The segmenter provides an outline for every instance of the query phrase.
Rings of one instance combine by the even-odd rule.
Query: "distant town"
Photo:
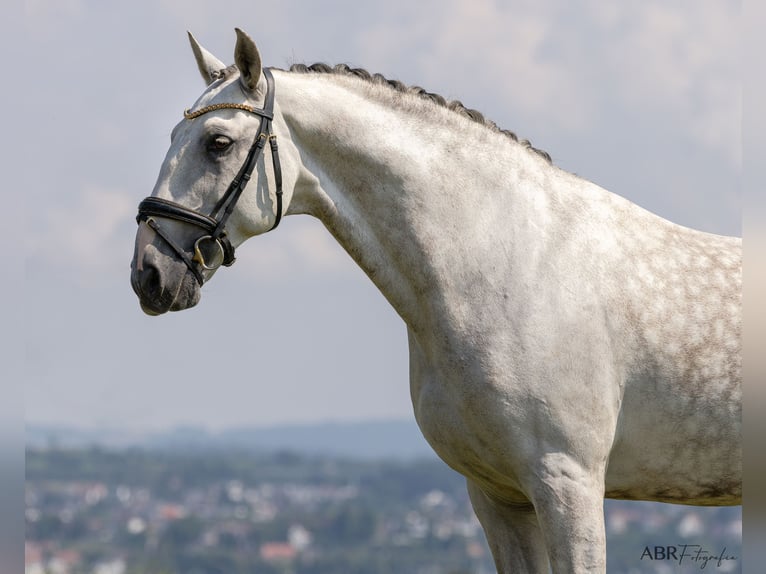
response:
[[[471,509],[463,479],[434,457],[411,459],[368,459],[282,450],[271,452],[224,449],[113,447],[52,445],[27,447],[25,574],[380,574],[486,574],[495,572],[482,530]],[[609,573],[664,572],[697,572],[704,563],[706,572],[741,572],[741,507],[710,508],[606,501]]]

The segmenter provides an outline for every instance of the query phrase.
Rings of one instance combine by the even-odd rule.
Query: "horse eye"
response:
[[[230,138],[221,135],[217,135],[210,140],[208,147],[211,151],[220,152],[225,151],[233,142]]]

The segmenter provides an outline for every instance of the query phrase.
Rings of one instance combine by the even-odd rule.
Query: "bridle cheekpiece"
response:
[[[203,107],[194,111],[184,110],[184,119],[192,120],[207,113],[224,109],[240,110],[260,116],[261,120],[258,132],[239,171],[208,216],[172,201],[156,197],[147,197],[138,206],[137,223],[143,221],[161,237],[185,263],[197,280],[200,286],[205,282],[200,268],[213,271],[222,265],[229,266],[235,262],[234,248],[227,237],[225,226],[248,182],[267,141],[270,145],[272,156],[276,189],[276,207],[275,220],[270,231],[278,226],[282,217],[282,176],[276,137],[272,132],[275,87],[272,73],[267,67],[263,71],[267,84],[266,98],[263,110],[247,104],[231,103],[219,103]],[[167,234],[155,217],[171,219],[200,227],[207,233],[195,240],[192,255]]]

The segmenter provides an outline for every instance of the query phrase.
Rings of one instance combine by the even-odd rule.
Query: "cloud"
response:
[[[27,253],[30,260],[40,260],[56,268],[65,267],[91,280],[106,269],[112,271],[125,270],[130,247],[132,228],[136,206],[134,195],[121,190],[98,188],[91,185],[85,187],[80,194],[73,194],[75,201],[67,205],[53,205],[46,208],[38,207],[39,217],[33,224],[37,226],[36,232],[28,235]]]
[[[250,239],[237,249],[237,267],[246,269],[248,275],[262,281],[282,281],[287,277],[294,278],[303,274],[309,275],[319,273],[326,275],[345,276],[349,273],[358,273],[355,264],[319,221],[305,216],[286,218],[279,228],[273,232]]]
[[[413,77],[429,89],[460,86],[460,97],[472,108],[480,101],[495,109],[512,108],[514,116],[527,118],[528,123],[571,131],[591,130],[611,114],[649,108],[666,115],[693,140],[723,156],[731,165],[739,166],[740,80],[738,28],[740,13],[738,2],[711,1],[680,4],[655,0],[637,3],[608,3],[592,0],[583,4],[523,2],[505,3],[492,0],[449,0],[438,3],[410,3],[399,18],[382,19],[357,39],[362,54],[368,60],[394,60]]]
[[[603,2],[591,1],[589,9],[594,19],[611,38],[607,61],[618,82],[619,95],[627,106],[639,106],[667,110],[675,116],[681,128],[686,128],[691,136],[705,146],[722,154],[730,164],[738,167],[741,161],[740,137],[741,129],[741,92],[740,41],[737,32],[741,16],[738,2],[714,2],[695,3],[693,10],[688,5],[655,1],[624,5],[622,12],[605,18],[601,14]]]
[[[570,65],[559,59],[547,57],[544,53],[546,44],[555,34],[555,23],[549,6],[536,3],[505,4],[489,0],[454,0],[445,2],[411,5],[405,7],[408,16],[381,22],[359,38],[361,52],[372,60],[394,56],[404,66],[417,68],[410,73],[430,91],[442,86],[461,86],[461,94],[442,94],[449,98],[460,97],[468,106],[477,107],[471,100],[491,99],[480,94],[493,94],[495,100],[508,102],[521,111],[537,115],[556,113],[561,97],[561,85],[577,82]],[[561,122],[580,124],[580,119],[572,115],[562,115]]]

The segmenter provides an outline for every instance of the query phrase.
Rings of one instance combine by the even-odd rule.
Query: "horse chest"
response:
[[[464,396],[452,396],[428,378],[414,378],[410,380],[413,393],[413,404],[418,424],[425,438],[441,459],[456,471],[480,484],[486,492],[495,492],[499,498],[524,500],[523,490],[515,469],[523,468],[512,448],[515,441],[503,439],[513,419],[488,412],[483,402],[475,401]]]
[[[410,332],[410,380],[412,401],[417,422],[424,436],[437,454],[452,468],[482,486],[485,492],[493,492],[497,498],[518,503],[526,503],[524,484],[528,482],[533,470],[532,462],[540,444],[549,438],[543,413],[548,402],[544,395],[533,392],[523,384],[511,387],[501,382],[507,380],[507,375],[497,364],[491,367],[487,363],[469,354],[457,352],[448,353],[449,357],[428,356]],[[570,431],[577,435],[579,426],[576,422]]]

